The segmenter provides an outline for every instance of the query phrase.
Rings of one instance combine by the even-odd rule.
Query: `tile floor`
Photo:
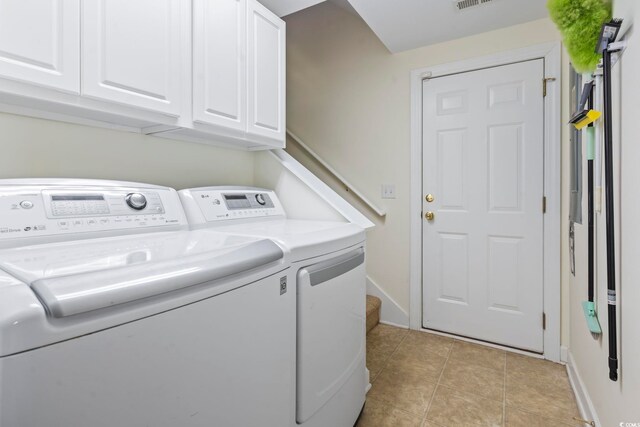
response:
[[[564,366],[550,362],[423,332],[411,331],[380,324],[367,335],[367,365],[370,371],[372,387],[368,394],[364,412],[357,427],[382,426],[404,427],[515,426],[531,427],[583,426],[572,418],[580,415]]]

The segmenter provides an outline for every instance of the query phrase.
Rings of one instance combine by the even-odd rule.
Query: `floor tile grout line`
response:
[[[393,355],[397,352],[401,345],[412,331],[408,330],[404,335],[404,336],[398,343],[394,349],[389,355],[386,359],[382,367],[378,373],[375,378],[381,375],[382,373],[387,367],[390,362]],[[392,407],[397,410],[399,410],[413,416],[417,415],[411,412],[410,412],[398,407],[392,403],[382,399],[372,399],[374,400],[378,400]]]
[[[538,412],[532,410],[528,407],[519,406],[515,405],[511,405],[510,408],[538,417],[543,418],[554,421],[558,423],[563,426],[571,426],[571,424],[565,420],[552,416],[547,416]],[[580,414],[575,414],[578,416]]]
[[[393,356],[397,351],[400,346],[404,341],[409,334],[409,332],[406,332],[403,337],[385,360],[379,372],[376,376],[377,377],[382,374],[382,373],[387,367],[391,360]]]
[[[427,417],[432,404],[439,385],[447,365],[456,342],[455,340],[452,340],[451,346],[449,350],[441,371],[437,381],[436,382],[433,392],[422,418],[421,425],[424,425],[427,420]]]
[[[410,332],[408,331],[406,332],[405,332],[404,336],[398,343],[394,349],[389,354],[385,359],[379,371],[374,377],[371,381],[372,385],[375,380],[380,376],[385,369],[389,363],[392,357],[397,351],[400,346],[404,341]]]
[[[408,335],[410,331],[411,330],[406,330],[408,331],[404,333],[404,336],[399,342],[393,350],[389,354],[385,359],[380,369],[376,375],[371,379],[370,380],[371,384],[380,376],[388,364],[390,360],[393,355],[404,341]]]
[[[389,406],[398,411],[402,412],[407,415],[409,415],[415,418],[417,414],[414,413],[398,407],[394,405],[394,404],[383,399],[367,397],[367,399],[369,399]]]

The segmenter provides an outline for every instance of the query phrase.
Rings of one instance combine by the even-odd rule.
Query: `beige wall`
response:
[[[640,181],[640,149],[637,124],[640,107],[636,80],[640,72],[640,36],[636,28],[634,32],[629,34],[629,47],[613,72],[614,113],[615,203],[618,309],[618,332],[620,369],[618,382],[611,382],[608,377],[608,362],[606,238],[605,226],[606,212],[596,215],[596,298],[600,323],[603,330],[602,336],[593,337],[587,328],[581,305],[587,298],[587,242],[586,209],[583,214],[585,219],[584,225],[576,227],[576,277],[572,278],[570,303],[571,317],[570,352],[603,426],[617,426],[621,423],[640,423],[640,323],[638,319],[638,308],[640,304],[640,264],[637,259],[640,252],[640,201],[637,188]],[[619,0],[614,3],[614,16],[625,18],[627,28],[632,20],[631,8],[633,0]],[[585,191],[583,202],[583,210],[587,207],[586,190],[586,161],[583,180]],[[635,10],[636,23],[640,18],[640,10]]]
[[[222,149],[199,144],[187,143],[132,133],[102,129],[0,113],[0,178],[33,177],[72,177],[95,178],[137,181],[165,185],[177,188],[217,184],[253,184],[254,155],[248,152]]]
[[[483,34],[391,55],[362,20],[344,9],[328,2],[285,18],[287,22],[288,78],[287,117],[288,127],[354,185],[388,212],[385,221],[375,220],[378,226],[368,234],[368,275],[408,312],[409,306],[409,221],[410,211],[410,71],[430,65],[446,63],[547,42],[560,40],[553,23],[546,19]],[[396,200],[382,200],[379,187],[384,183],[395,183],[397,194]]]

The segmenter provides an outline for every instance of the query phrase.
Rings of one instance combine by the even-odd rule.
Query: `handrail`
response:
[[[344,186],[346,191],[352,193],[366,205],[370,209],[380,217],[386,217],[386,211],[378,207],[372,202],[362,193],[351,185],[345,178],[308,146],[297,136],[288,129],[285,131],[293,140],[317,162],[319,163],[335,177]]]

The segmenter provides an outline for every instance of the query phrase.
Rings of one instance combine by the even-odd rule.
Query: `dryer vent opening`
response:
[[[494,0],[455,0],[454,3],[456,10],[460,11],[475,7],[480,6],[484,4],[490,3]]]

